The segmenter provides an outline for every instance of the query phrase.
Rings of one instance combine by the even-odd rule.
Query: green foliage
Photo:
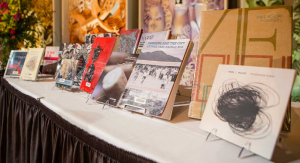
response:
[[[30,0],[4,0],[4,2],[7,2],[9,11],[4,14],[0,13],[0,17],[2,21],[0,23],[0,42],[2,46],[2,50],[0,55],[0,59],[3,64],[6,65],[10,54],[10,50],[17,50],[23,48],[35,47],[37,40],[35,36],[36,32],[34,29],[38,22],[38,20],[34,12],[30,11],[33,7]],[[16,14],[20,15],[16,20]],[[12,30],[16,31],[13,33],[10,31]]]
[[[292,101],[300,101],[300,76],[298,76],[300,75],[296,76],[296,78],[292,91]]]
[[[292,91],[292,101],[300,101],[300,0],[294,0],[293,10],[294,9],[293,15],[294,25],[295,23],[293,34],[294,41],[293,44],[292,65],[292,68],[296,70],[297,72],[296,80],[295,81]]]

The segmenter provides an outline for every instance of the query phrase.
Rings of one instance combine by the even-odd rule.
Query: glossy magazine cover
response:
[[[93,99],[97,101],[102,103],[106,103],[114,106],[118,106],[117,105],[122,94],[133,69],[134,64],[139,55],[135,54],[123,53],[117,52],[113,52],[105,68],[91,97]]]
[[[80,87],[80,89],[88,93],[92,94],[103,71],[111,55],[115,42],[116,38],[107,38],[109,37],[103,38],[100,37],[96,38],[91,50],[88,61],[87,62]]]
[[[6,68],[5,77],[19,77],[23,68],[24,64],[28,51],[20,51],[12,50],[9,58],[8,63]]]

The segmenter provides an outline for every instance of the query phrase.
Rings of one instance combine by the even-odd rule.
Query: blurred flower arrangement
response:
[[[32,11],[33,5],[30,0],[2,0],[2,3],[0,0],[0,42],[2,49],[0,56],[0,61],[4,64],[6,64],[10,54],[10,50],[18,50],[16,49],[35,47],[38,40],[37,40],[35,27],[37,26],[38,22],[37,15]]]
[[[53,43],[53,7],[52,0],[31,0],[33,5],[33,6],[32,10],[34,11],[38,18],[38,23],[36,27],[35,28],[37,33],[36,37],[37,37],[39,41],[38,41],[36,46],[44,48],[45,47],[48,45],[52,45]]]

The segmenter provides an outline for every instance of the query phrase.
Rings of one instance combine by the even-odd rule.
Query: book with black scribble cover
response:
[[[248,150],[267,159],[271,159],[280,132],[287,107],[290,102],[291,91],[297,71],[289,69],[270,68],[230,65],[219,65],[209,96],[201,123],[200,128],[217,136],[241,147],[245,147]]]
[[[219,64],[256,66],[263,67],[287,68],[291,68],[292,58],[292,6],[277,6],[275,7],[268,7],[252,8],[225,10],[211,11],[203,11],[202,14],[199,43],[199,53],[197,57],[197,61],[192,93],[192,100],[189,111],[189,117],[194,118],[201,119],[205,108],[206,102],[211,91],[212,84]]]

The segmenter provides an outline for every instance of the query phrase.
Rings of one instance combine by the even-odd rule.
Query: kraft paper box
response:
[[[276,7],[250,8],[229,10],[209,11],[203,11],[199,42],[199,52],[197,58],[195,77],[192,94],[192,101],[189,110],[189,117],[194,118],[201,119],[203,115],[206,104],[214,79],[219,64],[257,66],[262,67],[291,68],[292,42],[292,6],[280,6]]]

